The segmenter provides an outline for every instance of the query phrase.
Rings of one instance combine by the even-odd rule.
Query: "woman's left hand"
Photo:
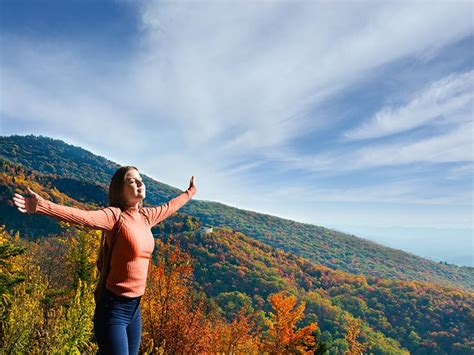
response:
[[[188,189],[194,186],[195,186],[195,178],[196,177],[192,176],[190,182],[189,187]]]

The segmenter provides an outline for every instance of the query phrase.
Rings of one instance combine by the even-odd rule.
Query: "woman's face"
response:
[[[134,169],[130,169],[125,173],[124,179],[123,196],[128,206],[132,206],[139,202],[145,198],[145,186],[140,175],[138,171]]]

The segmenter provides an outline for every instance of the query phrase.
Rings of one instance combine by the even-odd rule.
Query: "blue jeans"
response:
[[[138,354],[141,337],[141,314],[140,301],[141,297],[129,298],[116,295],[106,288],[104,288],[96,307],[93,319],[95,336],[99,347],[99,353],[104,354],[119,355]]]

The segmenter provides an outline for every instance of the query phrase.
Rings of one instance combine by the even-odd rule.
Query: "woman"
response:
[[[141,336],[141,315],[140,300],[145,291],[148,266],[154,247],[154,241],[151,228],[168,217],[190,200],[196,191],[194,176],[191,177],[190,184],[186,191],[161,206],[153,207],[142,207],[145,196],[145,186],[137,168],[133,166],[122,166],[114,173],[109,188],[109,207],[99,210],[87,211],[54,203],[43,198],[28,187],[31,196],[25,198],[16,192],[12,200],[20,212],[44,214],[60,220],[105,231],[107,243],[111,245],[112,231],[116,233],[110,261],[110,270],[106,280],[105,287],[96,305],[94,316],[94,331],[101,354],[138,354]]]

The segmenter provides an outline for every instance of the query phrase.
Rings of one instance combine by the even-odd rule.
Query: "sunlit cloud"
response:
[[[422,126],[431,124],[448,123],[467,122],[472,120],[473,116],[474,92],[473,88],[474,78],[474,71],[472,70],[465,73],[454,73],[430,85],[430,87],[415,96],[408,104],[401,107],[384,107],[372,118],[358,127],[343,134],[349,139],[364,139],[375,138],[402,132],[408,130]]]
[[[291,196],[299,196],[310,204],[318,200],[342,205],[359,201],[422,207],[438,205],[445,208],[445,225],[459,223],[453,206],[469,204],[469,194],[464,193],[472,171],[473,66],[471,61],[451,55],[448,49],[457,46],[472,46],[473,39],[472,6],[469,2],[415,1],[381,2],[258,2],[226,1],[182,2],[138,2],[133,25],[122,32],[132,34],[128,48],[110,48],[115,37],[101,37],[81,22],[75,25],[84,32],[74,38],[55,37],[54,31],[41,36],[8,28],[0,39],[2,49],[0,81],[2,134],[27,133],[49,135],[86,148],[121,164],[137,165],[146,175],[183,189],[193,174],[199,185],[199,199],[212,200],[258,211],[280,211],[282,216],[313,216],[314,223],[318,223],[318,213],[294,203]],[[377,90],[397,71],[403,72],[396,87],[386,92]],[[351,91],[377,93],[362,103],[348,95]],[[346,219],[350,225],[355,217],[335,213],[324,221]],[[403,216],[393,215],[400,223],[416,222],[415,214]],[[430,171],[442,164],[446,176],[431,176]],[[423,85],[402,78],[415,77],[423,72]],[[368,174],[377,170],[384,179],[376,183]],[[451,181],[440,193],[437,183]]]

